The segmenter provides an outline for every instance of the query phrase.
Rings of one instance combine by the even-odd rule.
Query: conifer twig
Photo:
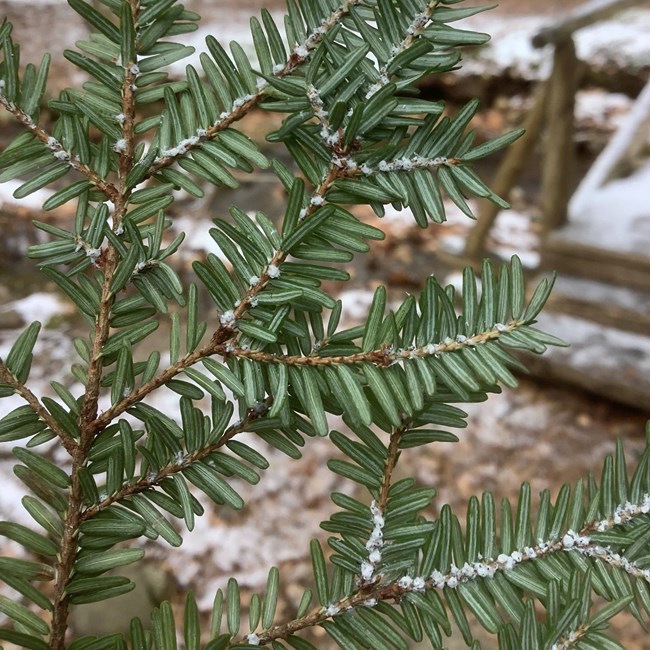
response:
[[[238,434],[247,431],[250,424],[256,420],[266,415],[272,402],[270,398],[263,404],[262,408],[250,409],[245,417],[229,426],[215,443],[204,447],[196,452],[183,456],[154,474],[145,476],[135,483],[125,486],[114,494],[108,496],[99,503],[85,509],[80,516],[80,521],[88,520],[114,503],[118,502],[134,494],[138,494],[158,485],[163,479],[180,472],[185,468],[204,459],[224,446]]]
[[[319,607],[308,614],[284,624],[274,626],[256,636],[256,644],[262,646],[267,645],[278,639],[285,639],[296,632],[322,624],[328,619],[348,613],[359,607],[374,607],[377,603],[387,601],[398,602],[410,593],[423,593],[429,590],[457,589],[461,584],[493,578],[499,572],[509,572],[521,564],[564,552],[580,553],[585,556],[597,556],[611,566],[616,566],[650,584],[650,569],[644,569],[620,556],[612,553],[589,537],[594,532],[604,532],[618,525],[633,523],[635,519],[650,512],[650,494],[645,494],[638,503],[619,504],[613,517],[585,524],[579,532],[569,530],[559,539],[539,540],[535,546],[527,547],[521,551],[514,551],[509,555],[501,554],[496,558],[481,558],[478,562],[467,563],[462,567],[451,565],[446,573],[435,570],[430,576],[404,576],[384,583],[378,575],[372,582],[362,582],[360,588],[350,595],[324,607]],[[577,639],[569,634],[560,641],[565,644],[554,646],[558,649],[571,647]],[[247,636],[231,644],[247,643]]]
[[[57,435],[67,452],[72,456],[76,451],[78,445],[70,433],[64,430],[41,403],[37,396],[11,373],[1,361],[0,364],[0,378],[1,382],[14,388],[17,393],[27,402],[32,409],[47,426]]]
[[[110,333],[110,318],[114,297],[111,291],[111,282],[120,257],[114,246],[109,241],[106,259],[103,268],[103,278],[100,301],[95,323],[94,336],[86,378],[86,388],[79,418],[80,432],[80,442],[74,454],[71,472],[71,483],[64,523],[64,532],[61,540],[54,597],[50,641],[50,650],[62,650],[65,646],[65,636],[68,623],[69,597],[66,593],[66,588],[72,576],[77,557],[80,516],[83,503],[83,494],[80,472],[85,463],[96,434],[93,424],[97,414],[104,360],[102,352]],[[115,143],[114,150],[120,154],[117,193],[114,199],[113,229],[118,230],[127,211],[130,189],[125,181],[132,166],[134,147],[135,84],[138,72],[136,61],[124,61],[124,79],[122,87],[122,113],[125,117],[122,126],[122,138]],[[129,0],[132,19],[135,23],[140,5],[139,0]]]
[[[81,174],[106,196],[109,200],[113,201],[117,200],[118,190],[114,185],[102,178],[88,166],[82,163],[77,156],[69,154],[59,141],[34,121],[31,116],[24,112],[18,105],[8,101],[0,92],[0,104],[15,117],[18,122],[51,150],[53,158],[64,161],[72,168]]]

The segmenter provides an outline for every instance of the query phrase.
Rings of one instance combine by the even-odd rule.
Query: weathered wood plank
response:
[[[630,288],[647,289],[650,285],[650,258],[639,253],[629,252],[621,252],[610,249],[597,248],[572,241],[564,241],[559,237],[553,236],[544,243],[542,250],[542,260],[543,268],[556,270],[561,273],[587,278]]]
[[[578,30],[610,17],[623,10],[647,3],[648,0],[592,0],[574,11],[566,18],[555,25],[544,28],[533,37],[532,41],[533,47],[540,48],[550,44],[555,44],[563,42]]]
[[[645,336],[650,332],[650,290],[631,289],[592,280],[568,276],[563,273],[558,276],[548,304],[548,309],[600,324]]]
[[[629,169],[647,143],[647,138],[650,133],[650,82],[648,82],[636,101],[630,113],[590,169],[578,187],[570,202],[569,208],[571,214],[580,214],[585,205],[596,191],[621,172],[621,167]]]
[[[539,328],[558,336],[571,344],[569,348],[550,348],[542,356],[525,354],[524,363],[533,374],[555,382],[562,382],[580,387],[609,399],[648,411],[650,406],[650,338],[617,329],[609,328],[581,319],[546,311],[539,316]]]
[[[566,222],[567,217],[568,203],[572,193],[575,162],[574,123],[575,94],[577,90],[579,65],[573,40],[570,38],[556,45],[552,71],[547,92],[546,115],[547,128],[544,146],[544,158],[542,174],[542,230],[546,233],[558,228]]]
[[[490,186],[495,193],[508,201],[510,193],[521,174],[540,138],[543,126],[547,97],[548,82],[544,82],[538,86],[534,99],[533,107],[528,113],[523,125],[526,133],[510,147]],[[482,200],[477,222],[472,228],[466,241],[464,256],[471,258],[478,258],[484,251],[486,238],[501,208],[488,200]]]

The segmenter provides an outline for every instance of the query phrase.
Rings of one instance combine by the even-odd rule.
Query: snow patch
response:
[[[43,531],[37,527],[34,521],[27,512],[21,505],[21,499],[27,492],[26,488],[13,473],[13,467],[16,463],[15,459],[11,458],[0,462],[0,474],[3,478],[2,485],[2,490],[0,490],[0,519],[4,521],[11,521],[22,524],[32,529],[42,533]],[[3,555],[8,552],[7,540],[2,540],[2,545]],[[14,442],[15,447],[19,442]],[[20,405],[16,404],[14,408]]]
[[[466,53],[459,73],[482,75],[489,71],[490,75],[497,76],[505,71],[516,77],[527,79],[544,79],[550,70],[551,62],[551,48],[536,49],[532,45],[532,37],[543,28],[553,23],[547,16],[521,16],[506,18],[487,13],[471,17],[457,24],[462,28],[491,33],[491,41],[477,51],[471,59]],[[622,13],[611,19],[583,29],[576,33],[575,38],[577,57],[589,61],[591,65],[600,68],[612,65],[627,69],[640,69],[650,66],[650,10],[638,9]]]
[[[202,252],[206,254],[213,253],[230,268],[230,263],[224,253],[216,242],[208,233],[214,225],[212,221],[208,219],[199,219],[192,217],[185,217],[181,216],[174,218],[172,228],[176,233],[185,232],[185,237],[182,247],[179,252],[180,256],[186,255],[188,251],[197,252]]]
[[[634,103],[632,99],[621,93],[611,93],[601,89],[580,90],[576,95],[575,115],[577,123],[586,123],[592,126],[601,127],[606,126],[608,130],[616,130],[622,123]]]
[[[0,186],[0,208],[5,205],[19,205],[21,208],[32,211],[41,211],[43,203],[53,195],[54,191],[46,189],[40,189],[19,200],[13,197],[13,192],[27,181],[18,179],[4,182]]]
[[[12,310],[18,313],[24,322],[27,324],[37,320],[46,325],[52,318],[71,311],[70,305],[61,301],[56,294],[41,292],[37,292],[27,297],[4,304],[0,309],[3,312]]]
[[[563,239],[576,241],[583,245],[618,251],[645,254],[650,250],[650,206],[647,201],[648,191],[650,184],[650,162],[628,177],[611,181],[602,187],[594,190],[587,196],[582,195],[578,210],[570,208],[570,222],[560,231]]]
[[[509,260],[513,254],[517,254],[520,258],[524,267],[529,268],[535,268],[539,266],[540,256],[538,249],[538,236],[532,228],[532,220],[529,214],[510,209],[500,212],[490,233],[490,239],[492,243],[487,247],[504,260]]]
[[[364,321],[367,317],[373,298],[373,292],[369,290],[356,289],[342,292],[338,297],[342,301],[343,305],[344,322],[348,323],[352,322],[357,323]]]
[[[239,10],[229,7],[226,20],[222,15],[212,20],[204,20],[197,31],[192,33],[183,35],[183,44],[195,48],[195,52],[188,57],[174,63],[166,68],[174,76],[184,79],[186,66],[190,64],[200,69],[200,54],[208,51],[205,40],[208,35],[215,37],[222,45],[234,41],[240,44],[252,62],[257,61],[249,24],[251,14],[247,9]],[[286,32],[284,28],[284,12],[270,10],[271,15],[282,37],[282,41],[286,43]]]

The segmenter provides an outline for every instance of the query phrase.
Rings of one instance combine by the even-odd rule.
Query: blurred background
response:
[[[497,8],[464,21],[467,27],[493,35],[488,46],[466,49],[461,70],[426,80],[421,89],[427,99],[444,99],[452,113],[472,97],[481,98],[481,109],[472,126],[482,141],[524,124],[528,134],[507,151],[479,163],[480,176],[513,205],[510,211],[498,213],[489,205],[474,201],[478,222],[472,222],[448,205],[448,224],[421,230],[408,213],[391,210],[380,220],[365,208],[356,212],[385,230],[386,238],[352,263],[350,283],[325,287],[343,300],[347,323],[359,322],[365,315],[375,287],[382,282],[395,302],[420,289],[425,275],[433,273],[443,282],[458,284],[464,264],[478,265],[485,255],[498,261],[519,254],[533,283],[553,269],[559,273],[556,290],[539,326],[572,344],[525,362],[532,371],[515,391],[507,390],[484,403],[468,405],[469,425],[456,445],[441,445],[403,454],[398,470],[440,490],[431,515],[448,502],[461,514],[470,496],[490,489],[497,498],[516,496],[522,481],[529,480],[534,494],[600,471],[605,455],[613,452],[617,436],[623,439],[631,463],[644,448],[645,422],[650,413],[650,34],[650,2],[503,0]],[[179,602],[187,589],[194,588],[202,611],[209,611],[215,591],[234,575],[247,592],[263,588],[270,565],[280,566],[284,605],[279,618],[291,618],[304,587],[311,585],[308,539],[326,536],[318,526],[334,509],[329,492],[353,490],[324,466],[337,451],[325,440],[309,441],[299,462],[270,450],[271,465],[258,486],[237,485],[248,504],[242,513],[209,509],[178,551],[150,543],[148,566],[137,576],[144,590],[123,606],[129,617],[138,601],[148,616],[149,604],[164,596]],[[37,319],[44,323],[32,374],[36,394],[52,394],[48,382],[55,379],[80,392],[67,368],[74,353],[70,336],[82,334],[81,324],[24,253],[40,237],[30,224],[34,218],[65,226],[74,218],[72,204],[44,214],[45,189],[18,203],[11,195],[18,181],[0,185],[0,356],[4,355],[25,324]],[[238,189],[211,188],[200,202],[180,192],[169,212],[174,229],[187,232],[185,249],[176,262],[184,275],[194,260],[219,250],[207,233],[212,218],[226,216],[229,205],[281,217],[286,197],[270,173],[241,176]],[[62,58],[61,51],[87,36],[87,28],[62,0],[0,0],[0,15],[12,20],[23,63],[39,61],[45,49],[53,55],[49,96],[84,79]],[[201,52],[206,34],[213,34],[224,44],[235,39],[253,54],[247,19],[264,5],[282,22],[283,4],[280,0],[190,0],[184,4],[204,16],[199,31],[182,38]],[[20,504],[22,485],[13,479],[9,447],[0,448],[0,518],[34,524]],[[257,111],[241,125],[268,155],[288,160],[286,152],[265,142],[264,136],[279,124],[279,116]],[[648,647],[644,632],[622,615],[615,634],[630,649]],[[106,605],[90,610],[74,619],[77,633],[112,631],[99,628]],[[19,131],[10,116],[0,112],[0,147],[4,148]],[[162,321],[157,338],[138,350],[144,356],[156,346],[166,349],[168,338],[167,322]],[[155,404],[175,414],[175,401],[161,392]],[[0,402],[1,416],[20,404],[9,397]],[[19,548],[0,540],[1,553],[17,553]],[[171,68],[172,75],[182,76],[186,60]],[[52,457],[63,464],[66,457],[53,447]],[[314,637],[319,648],[329,648],[327,638]],[[44,109],[41,120],[46,126],[52,118]],[[206,318],[216,315],[206,299]],[[485,639],[482,647],[495,648],[495,640]]]

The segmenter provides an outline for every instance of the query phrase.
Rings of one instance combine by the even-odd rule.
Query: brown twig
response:
[[[94,337],[87,374],[86,391],[79,418],[80,442],[73,456],[70,488],[57,568],[57,575],[53,605],[50,645],[51,650],[63,650],[68,622],[69,599],[66,593],[66,588],[72,576],[78,549],[78,533],[83,500],[79,471],[84,465],[96,434],[94,423],[97,415],[104,360],[102,352],[110,333],[110,318],[114,297],[110,288],[111,282],[120,257],[114,246],[109,243],[103,267],[103,284],[98,312],[96,317]],[[119,228],[126,213],[131,189],[126,186],[126,178],[133,164],[136,73],[132,66],[136,62],[124,62],[124,79],[122,87],[122,112],[125,117],[122,127],[123,140],[116,148],[120,155],[118,170],[118,187],[113,199],[115,206],[113,218],[113,229]],[[129,0],[134,23],[139,9],[139,0]]]
[[[240,421],[229,426],[216,442],[193,453],[183,457],[182,461],[173,463],[163,468],[152,477],[144,477],[132,485],[127,485],[114,494],[109,496],[99,503],[84,510],[80,517],[80,522],[91,518],[111,505],[135,494],[141,493],[158,485],[165,478],[182,471],[186,467],[203,460],[216,451],[223,447],[238,434],[247,431],[250,424],[256,420],[266,415],[271,404],[271,400],[269,398],[262,409],[250,409],[245,417]]]
[[[175,364],[167,368],[148,382],[140,386],[97,417],[90,427],[94,432],[101,430],[130,407],[138,403],[153,391],[159,388],[187,368],[205,358],[218,354],[226,355],[226,351],[236,340],[238,334],[234,328],[229,325],[220,325],[214,332],[210,341],[207,345],[182,358]],[[289,255],[286,251],[278,250],[270,261],[265,272],[261,276],[257,284],[249,288],[237,307],[234,307],[232,316],[234,323],[245,315],[255,298],[268,284],[272,278],[268,271],[269,267],[275,266],[279,268]],[[332,166],[321,184],[315,189],[314,194],[324,195],[331,187],[337,177],[338,168]],[[305,218],[311,217],[320,207],[310,204],[306,210]]]
[[[116,200],[118,192],[117,188],[111,183],[105,180],[89,167],[81,162],[76,156],[72,155],[54,138],[40,126],[33,121],[31,117],[15,104],[8,101],[5,97],[0,94],[0,104],[17,119],[18,122],[50,149],[54,160],[57,154],[66,156],[63,160],[72,168],[79,172],[108,198],[112,201]]]
[[[151,166],[145,177],[149,178],[163,169],[172,165],[181,157],[185,156],[187,152],[200,146],[203,142],[211,140],[219,133],[242,119],[264,99],[266,92],[263,86],[256,93],[245,98],[240,98],[241,103],[233,106],[230,112],[207,129],[201,135],[197,135],[196,143],[186,143],[181,152],[165,156],[161,151],[161,158]],[[295,48],[284,67],[273,75],[279,78],[286,77],[309,60],[310,53],[323,39],[327,32],[339,22],[350,10],[354,6],[360,4],[361,0],[345,0],[331,15],[322,22],[319,29],[310,35],[302,45]]]
[[[78,447],[77,443],[69,432],[64,430],[44,407],[34,393],[23,384],[8,370],[4,364],[0,363],[0,378],[1,382],[10,386],[23,398],[40,418],[59,438],[64,447],[70,455],[74,455]]]
[[[405,425],[393,430],[390,435],[390,439],[387,456],[385,463],[379,496],[377,500],[377,506],[383,514],[386,510],[393,473],[399,458],[399,444],[403,435],[409,428]]]
[[[419,348],[408,348],[396,350],[386,346],[376,350],[345,355],[324,356],[308,355],[290,355],[261,351],[255,351],[235,346],[231,343],[215,347],[214,353],[226,356],[239,357],[263,363],[297,366],[324,366],[340,364],[352,365],[362,363],[372,363],[379,366],[388,366],[393,363],[415,358],[423,358],[475,347],[490,341],[496,340],[504,334],[513,331],[527,323],[523,321],[514,321],[509,324],[493,328],[470,337],[466,337]]]
[[[367,585],[357,592],[326,607],[321,607],[302,617],[281,625],[274,626],[257,636],[260,646],[267,645],[278,639],[284,639],[302,630],[316,626],[341,613],[351,611],[361,606],[368,606],[370,602],[398,601],[403,595],[412,590],[401,587],[395,582],[383,584],[378,582],[373,585]],[[247,636],[232,643],[233,646],[248,642]]]

